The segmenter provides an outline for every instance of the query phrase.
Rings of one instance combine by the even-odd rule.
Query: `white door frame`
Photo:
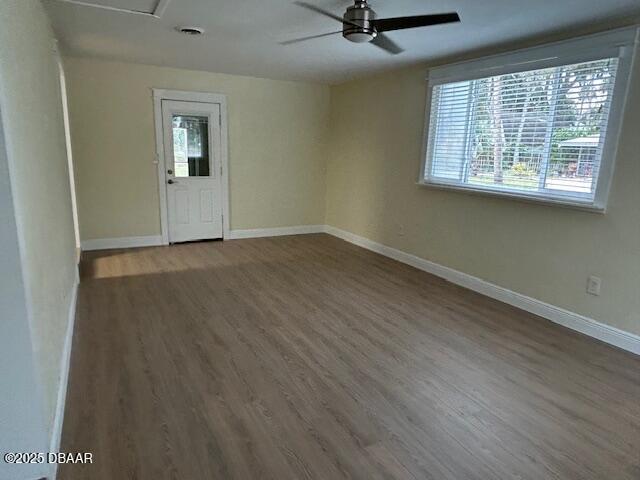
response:
[[[218,104],[220,109],[221,155],[221,174],[223,225],[223,239],[230,233],[228,169],[228,137],[227,114],[227,99],[225,95],[212,93],[171,90],[153,88],[154,115],[155,123],[156,147],[156,157],[155,162],[157,166],[162,244],[169,245],[169,239],[166,182],[166,178],[163,123],[162,118],[162,100],[170,100]]]

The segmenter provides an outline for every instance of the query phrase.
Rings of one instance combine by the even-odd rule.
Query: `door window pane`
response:
[[[174,173],[175,177],[197,177],[210,176],[210,169],[208,117],[193,116],[187,115],[173,115],[172,119],[173,133],[174,169]]]

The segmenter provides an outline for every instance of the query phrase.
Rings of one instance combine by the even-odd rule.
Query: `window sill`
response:
[[[606,207],[595,204],[569,200],[545,197],[529,195],[511,191],[497,191],[493,190],[441,183],[429,182],[423,180],[416,183],[419,187],[425,187],[431,189],[454,191],[475,195],[486,196],[508,200],[512,200],[559,207],[601,214],[606,214]]]

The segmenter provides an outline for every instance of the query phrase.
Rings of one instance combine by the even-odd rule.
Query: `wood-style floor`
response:
[[[640,358],[327,235],[300,236],[203,243],[87,254],[83,264],[62,448],[65,452],[94,452],[94,464],[60,466],[60,480],[357,479],[534,479],[572,479],[638,480],[640,476]]]

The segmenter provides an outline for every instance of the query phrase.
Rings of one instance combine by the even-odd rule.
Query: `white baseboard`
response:
[[[164,245],[162,236],[156,236],[127,237],[115,238],[93,239],[82,241],[82,250],[86,251],[129,248],[146,247]],[[231,230],[224,235],[226,240],[237,239],[267,237],[304,234],[317,233],[321,233],[325,231],[325,225],[305,225],[299,226],[269,228],[238,230]]]
[[[117,238],[109,238],[85,240],[81,241],[82,251],[115,249],[126,248],[146,247],[163,245],[162,236],[158,235],[152,236],[125,237]]]
[[[65,336],[60,366],[60,374],[54,421],[51,434],[49,450],[50,454],[59,452],[62,433],[67,393],[72,345],[76,313],[77,298],[79,283],[79,273],[76,267],[76,274],[70,298],[67,326]],[[55,480],[57,472],[57,464],[52,464],[50,473],[48,479]]]
[[[293,235],[317,233],[322,233],[326,231],[325,225],[304,225],[302,226],[283,227],[255,229],[239,230],[231,230],[225,235],[225,239],[234,239],[253,238]]]
[[[354,244],[435,275],[451,282],[544,318],[630,352],[640,355],[640,336],[606,325],[595,320],[507,289],[470,275],[381,244],[355,234],[330,226],[325,226],[325,232]]]

